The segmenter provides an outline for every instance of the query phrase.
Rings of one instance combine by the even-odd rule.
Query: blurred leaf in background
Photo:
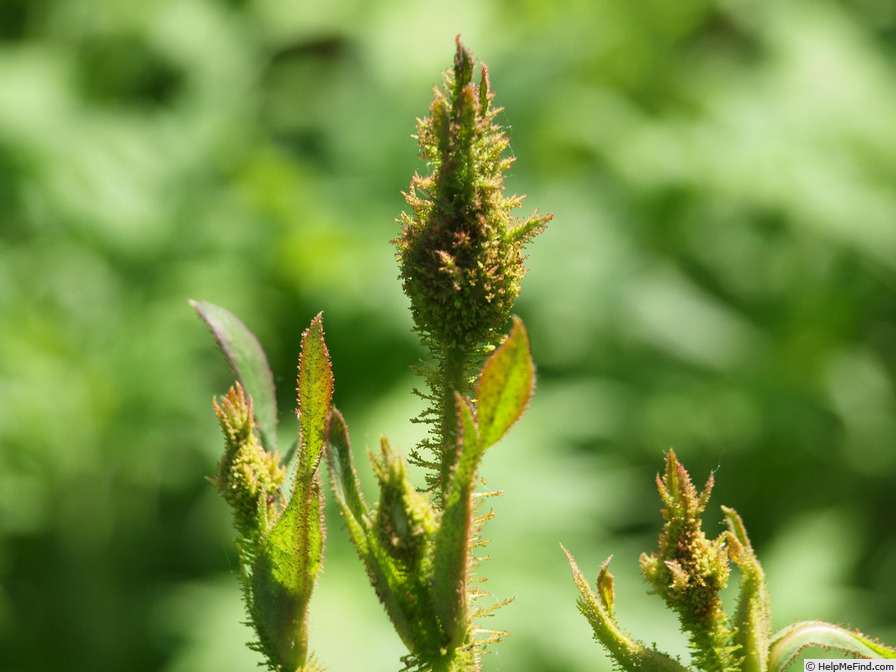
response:
[[[186,301],[191,297],[225,305],[258,334],[272,361],[280,408],[291,410],[300,331],[319,310],[325,309],[339,404],[359,441],[372,446],[384,431],[406,452],[416,441],[410,365],[419,358],[390,246],[407,181],[418,164],[411,134],[452,54],[457,32],[489,69],[516,158],[508,189],[531,195],[527,205],[556,213],[552,226],[532,247],[519,310],[529,327],[540,383],[524,428],[484,462],[483,476],[506,495],[495,504],[488,588],[498,597],[518,596],[493,624],[514,634],[485,660],[486,670],[609,670],[580,615],[558,541],[574,551],[582,567],[595,567],[613,551],[620,623],[653,633],[659,646],[686,653],[674,626],[637,578],[637,555],[653,546],[660,522],[652,480],[671,445],[698,481],[716,468],[714,502],[738,508],[767,571],[778,625],[802,618],[841,620],[885,639],[896,639],[896,450],[896,6],[884,0],[507,2],[436,3],[278,0],[98,0],[1,0],[0,5],[0,648],[3,670],[254,670],[241,617],[228,515],[203,477],[213,472],[220,448],[210,401],[232,378]],[[328,563],[312,607],[312,643],[330,669],[393,670],[401,651],[338,524],[328,538]],[[340,627],[370,645],[350,652],[341,642]],[[292,442],[296,424],[286,412],[279,430]]]

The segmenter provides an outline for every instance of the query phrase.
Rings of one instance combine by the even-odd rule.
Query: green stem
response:
[[[444,501],[450,481],[450,477],[457,459],[457,413],[455,391],[464,396],[470,396],[472,392],[471,378],[468,374],[470,366],[470,351],[459,347],[445,347],[440,359],[438,377],[439,413],[436,429],[436,439],[438,447],[440,476],[439,480],[441,501]]]

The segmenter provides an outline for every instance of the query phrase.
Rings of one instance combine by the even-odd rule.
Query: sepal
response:
[[[629,672],[689,672],[687,668],[665,654],[634,639],[618,625],[613,616],[613,605],[614,599],[612,577],[608,571],[609,557],[602,566],[597,581],[598,593],[592,588],[570,553],[561,545],[570,565],[574,581],[580,593],[578,601],[579,609],[591,625],[596,639],[605,647],[622,670]]]
[[[370,511],[363,497],[356,469],[354,465],[346,423],[340,411],[334,407],[331,415],[328,436],[327,453],[332,485],[337,501],[350,526],[356,526],[365,533]]]
[[[435,533],[436,516],[425,496],[415,490],[409,479],[403,458],[392,450],[385,438],[381,440],[379,457],[371,459],[381,489],[381,500],[373,510],[364,502],[353,461],[348,434],[343,417],[338,411],[333,411],[330,423],[328,458],[333,488],[339,508],[360,558],[364,564],[371,584],[384,607],[399,637],[412,654],[438,651],[446,646],[445,634],[431,607],[431,540]]]
[[[407,571],[416,572],[429,551],[428,547],[437,527],[435,512],[425,495],[417,491],[410,481],[404,460],[394,452],[385,437],[381,437],[379,459],[373,460],[373,467],[379,483],[381,497],[377,507],[374,523],[374,527],[379,542],[387,553]]]
[[[322,559],[323,533],[320,488],[316,481],[310,488],[295,490],[287,507],[263,541],[253,566],[250,580],[252,622],[259,636],[261,648],[276,670],[301,670],[308,659],[308,606]]]
[[[729,556],[738,567],[741,575],[738,603],[733,622],[735,629],[733,642],[740,647],[739,652],[743,657],[742,672],[768,672],[768,655],[771,627],[770,600],[763,570],[753,550],[742,520],[735,510],[722,506],[728,527],[726,535]]]

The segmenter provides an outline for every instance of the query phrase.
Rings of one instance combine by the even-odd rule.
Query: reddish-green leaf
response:
[[[308,653],[307,608],[322,561],[324,531],[323,524],[323,500],[317,470],[322,449],[327,439],[333,387],[333,382],[329,356],[324,340],[321,316],[317,315],[303,335],[298,378],[298,399],[301,428],[299,454],[294,488],[287,506],[264,540],[254,565],[251,580],[253,617],[264,649],[283,669],[297,670],[306,662]]]
[[[277,410],[274,383],[265,353],[256,337],[235,315],[223,308],[205,301],[189,301],[202,319],[207,323],[230,365],[248,395],[252,398],[256,422],[267,450],[272,451],[276,449],[276,436]]]
[[[471,404],[458,394],[456,398],[458,413],[458,457],[445,499],[440,527],[436,536],[433,572],[433,606],[450,638],[463,636],[470,557],[471,536],[473,529],[473,484],[479,463],[486,449],[499,440],[523,413],[533,392],[534,382],[534,367],[530,358],[528,337],[521,321],[515,318],[510,335],[484,364],[477,391],[477,411],[475,415]]]
[[[528,336],[521,320],[515,317],[512,329],[507,339],[489,358],[483,367],[477,391],[477,420],[483,449],[497,442],[523,413],[534,391],[534,367],[531,357]]]
[[[458,422],[457,442],[458,446],[458,456],[449,491],[449,496],[452,489],[459,484],[465,487],[471,487],[476,470],[483,455],[488,446],[481,438],[481,434],[477,424],[472,405],[458,393],[455,393]]]
[[[300,480],[309,481],[317,467],[321,453],[327,439],[330,411],[333,389],[333,380],[329,355],[324,339],[321,314],[318,314],[302,336],[302,348],[299,365],[298,384],[298,398],[300,426],[300,452],[297,475]]]

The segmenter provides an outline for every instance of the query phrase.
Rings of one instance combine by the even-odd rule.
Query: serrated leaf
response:
[[[264,539],[253,567],[251,582],[253,619],[263,648],[270,658],[285,669],[299,670],[308,658],[307,608],[322,562],[324,532],[323,521],[323,499],[317,472],[321,451],[327,439],[333,384],[329,355],[325,343],[320,313],[303,334],[298,377],[298,397],[300,424],[299,452],[293,489],[287,506]]]
[[[190,303],[210,329],[233,370],[246,392],[253,400],[255,418],[266,449],[272,453],[276,448],[277,407],[273,379],[264,350],[255,336],[236,316],[222,307],[203,301],[190,301]]]
[[[773,636],[769,651],[768,672],[780,672],[797,658],[801,651],[809,647],[819,647],[839,650],[846,653],[864,658],[896,658],[896,650],[886,647],[858,632],[851,632],[841,627],[822,621],[807,621],[793,624],[781,630]]]
[[[522,321],[514,317],[511,331],[504,343],[490,356],[483,367],[477,389],[477,419],[481,441],[484,448],[492,445],[499,440],[523,413],[534,391],[534,366],[532,362],[528,336]]]
[[[299,457],[297,479],[309,482],[316,469],[327,438],[333,389],[333,379],[328,351],[325,343],[322,322],[322,315],[318,314],[302,336],[302,347],[299,365],[298,386],[298,395],[301,451]]]
[[[452,479],[452,488],[458,483],[470,486],[479,463],[487,447],[481,436],[472,405],[459,394],[455,392],[455,401],[457,409],[458,423],[457,441],[458,445],[458,459]]]
[[[433,606],[448,636],[453,640],[461,639],[466,621],[467,591],[474,506],[472,501],[473,483],[479,463],[487,448],[499,440],[523,413],[532,395],[534,384],[534,368],[531,359],[527,334],[521,321],[514,317],[514,325],[507,339],[489,358],[483,366],[477,391],[476,413],[471,404],[460,395],[456,394],[458,425],[458,456],[444,502],[442,518],[435,542],[433,573]]]

